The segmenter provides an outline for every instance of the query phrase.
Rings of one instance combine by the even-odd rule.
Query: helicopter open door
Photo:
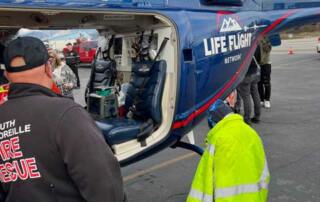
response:
[[[48,11],[44,9],[12,9],[1,8],[1,14],[7,18],[0,18],[0,24],[2,29],[6,30],[15,29],[22,26],[28,29],[45,30],[95,29],[100,33],[100,37],[109,38],[114,35],[115,42],[110,50],[111,63],[116,69],[117,83],[126,89],[123,107],[127,110],[121,117],[116,111],[107,116],[96,116],[92,113],[107,142],[120,162],[128,162],[137,157],[145,155],[150,149],[154,149],[170,135],[174,119],[178,80],[178,44],[176,28],[169,19],[161,15],[153,13],[145,13],[105,11],[89,12],[70,10],[52,10]],[[135,46],[142,39],[147,41],[152,37],[147,52],[146,59],[136,61],[136,53]],[[106,109],[107,95],[100,95],[88,103],[89,110],[98,107]],[[102,68],[93,73],[97,73],[96,82],[97,86],[108,88],[110,85],[103,82],[105,73]],[[119,93],[125,92],[118,88],[115,101],[118,102]],[[89,93],[96,93],[96,89]],[[101,96],[106,100],[101,101]]]
[[[106,141],[120,161],[126,161],[133,156],[141,155],[149,149],[156,146],[165,137],[170,133],[174,114],[176,86],[176,71],[173,67],[176,62],[174,57],[175,51],[172,35],[172,28],[164,28],[140,31],[141,32],[115,34],[107,36],[109,39],[107,51],[109,56],[97,60],[97,64],[93,65],[91,76],[88,86],[93,86],[93,89],[89,88],[87,98],[87,105],[88,111],[92,114]],[[101,89],[110,90],[108,95],[101,97]],[[110,76],[114,67],[116,70],[116,76]],[[140,44],[141,47],[136,50],[130,49]],[[149,45],[142,45],[143,41],[148,41]],[[114,43],[109,41],[114,37]],[[143,48],[145,53],[141,53]],[[104,66],[102,69],[100,65]]]

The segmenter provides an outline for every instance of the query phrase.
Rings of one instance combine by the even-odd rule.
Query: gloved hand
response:
[[[210,106],[208,113],[208,122],[209,128],[212,128],[226,116],[232,113],[233,113],[232,109],[226,104],[221,100],[219,98],[214,104]]]

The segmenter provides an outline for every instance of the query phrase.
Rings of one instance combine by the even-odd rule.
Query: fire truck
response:
[[[90,64],[94,59],[97,47],[98,47],[98,41],[88,40],[83,40],[77,39],[77,45],[76,45],[73,47],[75,51],[79,54],[80,58],[80,62],[83,64]],[[67,52],[67,48],[64,48],[63,53]]]

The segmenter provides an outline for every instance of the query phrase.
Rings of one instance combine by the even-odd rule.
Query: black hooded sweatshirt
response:
[[[81,106],[76,104],[70,99],[59,97],[48,89],[37,85],[29,84],[11,84],[8,101],[0,107],[0,177],[2,189],[6,197],[5,202],[116,202],[125,200],[119,164],[104,140],[101,133],[91,118]]]

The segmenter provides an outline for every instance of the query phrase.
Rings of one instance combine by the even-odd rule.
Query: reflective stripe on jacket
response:
[[[267,189],[270,178],[266,159],[262,142],[259,136],[251,127],[244,123],[243,118],[239,115],[233,114],[226,117],[215,126],[209,133],[207,137],[207,147],[201,159],[197,169],[187,201],[188,202],[263,202],[267,201]]]

